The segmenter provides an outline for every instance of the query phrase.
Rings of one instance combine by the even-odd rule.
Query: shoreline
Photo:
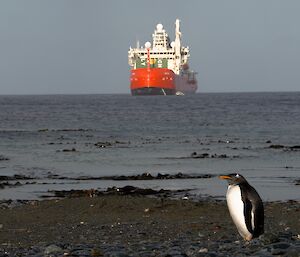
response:
[[[106,194],[115,189],[130,187],[146,192],[151,190],[158,191],[164,191],[173,194],[177,192],[185,192],[191,198],[217,199],[221,200],[225,199],[225,194],[226,186],[217,179],[218,174],[202,173],[204,174],[186,173],[159,173],[155,174],[151,173],[143,173],[132,175],[91,176],[78,176],[68,177],[49,172],[44,176],[38,176],[19,174],[9,175],[0,175],[0,186],[1,198],[0,203],[5,202],[22,200],[41,200],[47,198],[68,196],[68,192],[81,194],[85,191],[91,190],[98,194]],[[274,185],[274,181],[283,179],[275,177],[270,180],[259,181],[256,177],[254,182],[264,201],[285,201],[294,200],[299,201],[298,187],[300,182],[298,178],[288,181],[281,181],[281,193],[277,189],[278,183]]]
[[[300,247],[300,201],[274,202],[265,202],[265,234],[246,245],[238,234],[229,215],[225,201],[209,199],[187,200],[160,196],[156,197],[129,194],[125,195],[115,194],[109,195],[99,195],[75,197],[67,197],[60,199],[50,199],[39,201],[28,201],[21,204],[0,209],[0,255],[5,256],[41,256],[97,256],[169,256],[212,256],[233,256],[237,254],[245,255],[263,253],[273,253],[280,250],[285,254],[299,253]]]

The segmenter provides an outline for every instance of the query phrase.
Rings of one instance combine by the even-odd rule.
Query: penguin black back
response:
[[[254,239],[255,238],[264,233],[264,209],[262,201],[259,195],[255,189],[254,189],[247,181],[240,184],[239,185],[241,192],[242,200],[244,204],[244,208],[245,222],[248,229],[252,234]]]

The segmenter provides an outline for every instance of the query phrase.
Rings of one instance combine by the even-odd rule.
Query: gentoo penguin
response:
[[[222,175],[218,177],[227,180],[229,184],[226,196],[228,208],[231,216],[237,228],[239,233],[245,240],[249,241],[254,238],[255,238],[264,233],[264,209],[262,201],[259,195],[255,189],[250,185],[242,175],[235,173],[236,174]]]

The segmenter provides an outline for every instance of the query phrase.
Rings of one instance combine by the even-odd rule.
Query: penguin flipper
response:
[[[262,202],[260,202],[254,211],[255,218],[254,216],[254,222],[253,237],[257,237],[262,234],[264,233],[264,208]]]
[[[252,210],[252,204],[250,200],[246,198],[243,199],[244,205],[244,211],[245,223],[248,230],[252,235],[253,233],[253,226],[254,214]]]
[[[247,198],[248,198],[251,203],[252,206],[251,217],[252,218],[251,223],[253,238],[255,238],[264,233],[264,210],[263,203],[259,195],[256,190],[252,187],[251,188],[251,194],[249,194]]]

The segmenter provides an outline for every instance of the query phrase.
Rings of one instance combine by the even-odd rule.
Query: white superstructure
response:
[[[139,47],[138,43],[136,48],[130,48],[128,52],[128,62],[132,69],[138,69],[136,68],[146,67],[147,63],[147,48],[149,48],[150,56],[151,63],[153,68],[167,68],[171,70],[176,74],[179,75],[181,71],[183,65],[187,64],[190,55],[188,47],[183,47],[181,44],[181,40],[180,23],[179,19],[176,19],[175,26],[175,40],[171,43],[168,35],[164,29],[162,24],[157,24],[156,28],[152,36],[153,41],[152,46],[148,44],[147,47]]]

